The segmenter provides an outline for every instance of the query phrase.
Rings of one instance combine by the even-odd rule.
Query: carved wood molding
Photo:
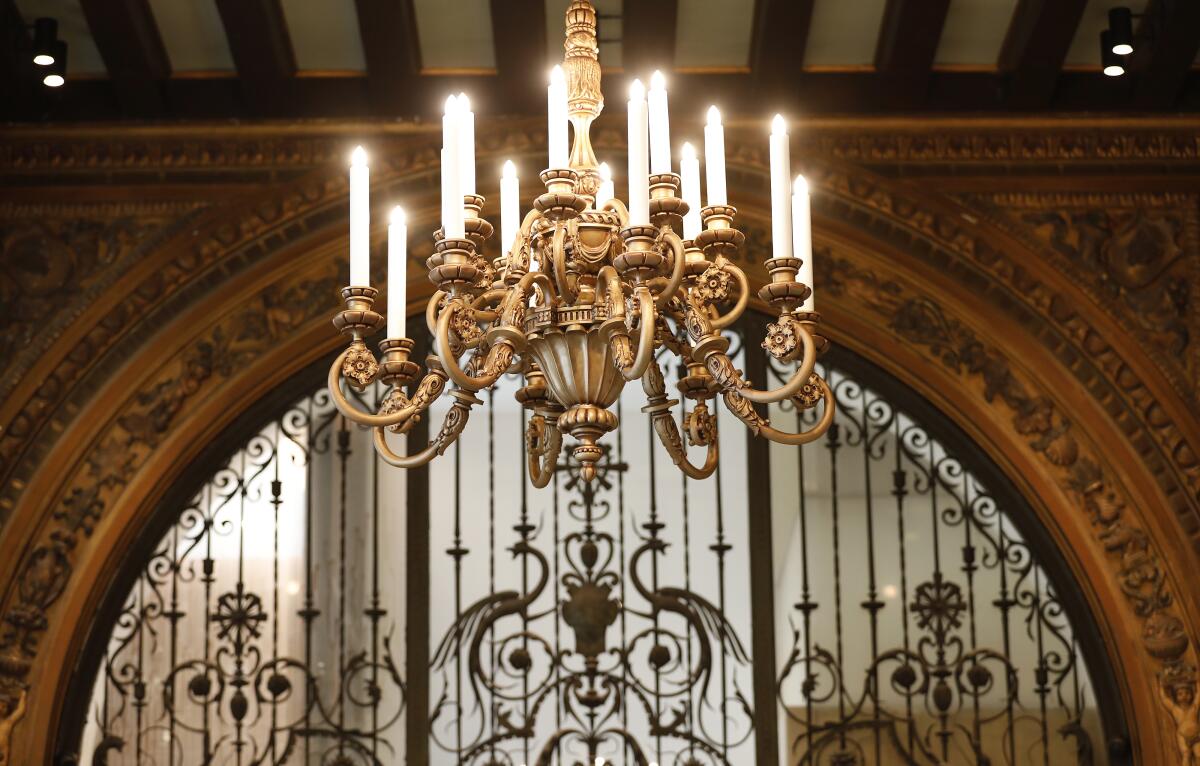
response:
[[[841,252],[817,260],[818,282],[842,293],[838,301],[864,300],[899,342],[911,337],[932,366],[979,389],[985,403],[1006,411],[1010,429],[1045,463],[1044,469],[1089,517],[1098,543],[1111,552],[1110,577],[1143,634],[1142,650],[1165,679],[1165,689],[1195,691],[1192,620],[1169,585],[1169,571],[1182,583],[1194,560],[1169,546],[1168,529],[1200,546],[1200,470],[1194,454],[1197,424],[1177,383],[1145,346],[1115,336],[1114,329],[1131,322],[1152,333],[1154,317],[1135,317],[1138,300],[1103,301],[1103,284],[1077,280],[1078,263],[1021,224],[1009,228],[996,211],[1004,199],[954,201],[886,179],[828,156],[871,162],[1010,162],[1016,146],[1023,161],[1165,161],[1196,162],[1199,139],[1193,129],[1191,144],[1175,133],[1120,139],[1119,129],[1003,127],[972,139],[964,127],[925,140],[859,124],[858,132],[814,131],[799,158],[815,184],[818,222],[858,234],[906,257],[910,271],[935,273],[978,299],[974,316],[960,316],[936,295],[910,295]],[[41,653],[47,629],[77,630],[83,617],[54,609],[65,592],[88,586],[74,574],[80,553],[98,523],[125,502],[126,488],[185,411],[220,387],[241,385],[246,361],[323,318],[335,306],[340,260],[314,261],[302,251],[343,236],[346,185],[340,162],[348,131],[278,138],[262,135],[172,133],[169,144],[149,149],[159,137],[132,137],[124,154],[95,136],[69,140],[56,154],[41,150],[33,135],[0,148],[0,174],[82,173],[88,152],[99,151],[98,169],[128,171],[131,184],[166,168],[319,168],[203,210],[181,210],[175,223],[141,209],[162,234],[148,246],[121,251],[122,273],[88,272],[98,285],[74,305],[52,345],[32,350],[24,385],[7,391],[0,443],[0,523],[0,552],[13,553],[14,571],[0,571],[0,699],[14,702]],[[1165,501],[1131,491],[1057,395],[1015,372],[1023,343],[1045,348],[1143,454],[1144,465],[1124,468],[1155,486]],[[375,188],[393,190],[434,214],[438,139],[427,131],[407,128],[384,133],[387,160],[372,168]],[[202,308],[250,281],[256,267],[285,251],[296,252],[298,264],[287,276],[259,291],[241,313],[211,317],[194,338],[178,318],[189,306]],[[46,459],[81,413],[96,413],[96,394],[130,363],[146,372],[104,415],[103,426],[76,447],[77,462],[46,467]],[[730,142],[732,179],[739,199],[755,200],[765,188],[765,148],[743,138]],[[511,154],[536,154],[541,127],[514,121],[481,137],[480,164]],[[978,329],[990,314],[1021,324],[1025,337],[1011,345],[985,338]],[[156,357],[148,338],[156,331],[183,333],[188,342],[167,358]],[[620,150],[620,131],[600,130],[600,150]],[[756,263],[766,240],[752,233],[746,261]],[[1190,220],[1181,247],[1195,247],[1195,202]],[[31,499],[25,491],[35,480],[54,489]],[[761,203],[743,210],[748,222],[761,221]],[[1071,197],[1078,210],[1087,209],[1095,199]],[[1183,267],[1173,255],[1164,274]],[[1181,199],[1162,195],[1164,211]],[[1179,326],[1195,337],[1194,321]],[[430,292],[423,283],[412,299]]]

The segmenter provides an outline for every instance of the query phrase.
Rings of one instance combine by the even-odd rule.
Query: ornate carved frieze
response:
[[[1071,274],[1099,306],[1123,322],[1151,349],[1154,358],[1180,394],[1196,402],[1200,393],[1200,316],[1197,312],[1197,293],[1200,289],[1200,195],[1168,193],[1047,193],[1007,193],[963,195],[963,203],[989,213],[1004,226],[1030,240],[1065,273]]]

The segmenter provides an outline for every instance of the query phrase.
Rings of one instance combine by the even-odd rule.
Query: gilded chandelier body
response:
[[[546,189],[525,217],[512,248],[490,262],[480,254],[494,227],[480,216],[483,197],[465,196],[465,239],[449,239],[435,231],[435,252],[427,261],[430,279],[438,288],[427,306],[426,320],[436,344],[426,372],[410,398],[404,389],[421,371],[409,358],[414,343],[405,337],[381,341],[381,362],[366,347],[365,338],[384,324],[373,306],[377,291],[368,287],[343,288],[346,309],[333,318],[335,326],[352,340],[330,368],[328,382],[334,403],[351,420],[374,429],[376,448],[386,462],[399,467],[417,467],[444,453],[463,431],[479,391],[493,386],[504,373],[520,373],[525,383],[515,396],[532,414],[527,425],[528,471],[535,487],[549,484],[562,448],[562,434],[571,435],[583,477],[590,481],[603,452],[597,441],[619,425],[611,409],[627,382],[640,380],[648,401],[643,409],[675,464],[692,479],[711,476],[718,462],[717,419],[708,402],[716,396],[757,435],[784,444],[800,445],[821,436],[833,420],[835,405],[830,389],[813,367],[828,343],[819,333],[819,314],[799,310],[811,288],[797,280],[799,258],[773,258],[765,262],[772,279],[757,294],[779,313],[762,345],[779,360],[800,362],[788,383],[768,392],[752,387],[727,354],[730,342],[721,332],[743,314],[751,294],[748,279],[731,260],[746,238],[734,226],[735,208],[713,205],[702,209],[703,230],[691,241],[679,237],[687,204],[681,197],[678,174],[650,176],[650,222],[632,221],[623,203],[613,199],[596,208],[599,179],[589,128],[602,109],[595,12],[588,0],[575,0],[566,13],[565,70],[574,136],[569,168],[550,168],[540,175]],[[398,455],[387,442],[386,432],[406,433],[442,394],[454,399],[438,433],[422,451]],[[811,430],[795,434],[778,430],[753,407],[789,399],[803,410],[823,405],[822,416]],[[686,369],[677,390],[693,403],[679,430],[657,356],[661,348],[671,352]],[[342,394],[341,380],[360,390],[378,379],[391,387],[378,413],[363,413]],[[707,449],[702,465],[690,462],[686,444]]]

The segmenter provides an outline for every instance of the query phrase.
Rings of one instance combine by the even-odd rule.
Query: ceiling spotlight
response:
[[[1132,23],[1133,15],[1131,9],[1127,7],[1111,8],[1108,13],[1109,25],[1109,44],[1105,48],[1118,55],[1125,56],[1133,53],[1133,28]]]
[[[57,40],[57,20],[44,17],[35,20],[33,27],[34,32],[33,61],[37,66],[49,66],[55,63],[54,51]]]
[[[65,84],[65,77],[67,54],[67,47],[65,42],[61,41],[56,41],[52,51],[53,63],[48,66],[48,72],[43,78],[43,84],[52,88],[58,88]]]
[[[1111,77],[1117,77],[1125,74],[1125,68],[1121,56],[1113,52],[1109,31],[1106,30],[1101,33],[1101,54],[1103,70],[1104,74]]]

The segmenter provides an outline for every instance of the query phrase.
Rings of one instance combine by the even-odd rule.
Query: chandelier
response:
[[[762,344],[779,361],[800,363],[788,382],[775,390],[756,389],[729,357],[730,340],[722,334],[746,309],[751,293],[747,276],[732,260],[744,241],[726,194],[723,126],[716,106],[709,111],[704,144],[708,205],[701,206],[699,159],[690,145],[683,145],[679,174],[673,173],[666,84],[656,71],[648,93],[639,80],[632,83],[628,105],[628,206],[616,198],[609,168],[596,162],[589,129],[603,108],[595,12],[589,0],[574,0],[566,13],[565,63],[553,69],[548,90],[548,168],[539,175],[546,189],[521,219],[518,179],[512,162],[506,163],[501,180],[501,253],[491,262],[481,254],[495,227],[481,216],[485,198],[475,193],[474,116],[465,95],[448,98],[444,117],[441,173],[442,227],[434,233],[435,251],[426,261],[430,280],[437,286],[424,315],[435,344],[424,374],[410,396],[405,387],[419,377],[420,366],[409,359],[415,343],[405,335],[407,225],[400,207],[392,212],[388,233],[388,299],[392,305],[378,359],[364,341],[386,322],[373,306],[378,291],[369,285],[368,169],[363,148],[355,149],[350,168],[350,285],[341,291],[346,306],[332,321],[351,341],[329,369],[328,386],[336,407],[352,421],[374,429],[374,445],[385,462],[403,468],[422,466],[446,451],[462,433],[479,391],[493,387],[506,372],[523,376],[516,398],[531,414],[527,424],[528,472],[535,487],[547,486],[558,463],[564,433],[572,437],[582,476],[590,482],[604,450],[597,441],[619,425],[611,409],[628,381],[641,381],[654,431],[676,465],[692,479],[711,476],[718,463],[717,419],[708,402],[716,397],[756,435],[794,446],[819,438],[832,422],[835,402],[827,384],[813,369],[826,345],[813,304],[809,191],[802,176],[791,179],[787,125],[776,115],[770,135],[772,257],[765,262],[771,280],[756,293],[778,313]],[[452,400],[439,431],[423,450],[398,455],[388,443],[387,432],[406,433],[443,394]],[[791,399],[799,409],[824,408],[811,429],[795,433],[779,430],[754,408]],[[692,402],[679,430],[659,360],[665,351],[680,363],[679,393]],[[342,380],[360,391],[377,380],[390,387],[377,413],[361,411],[341,390]],[[687,445],[706,449],[702,465],[690,461]],[[568,122],[575,135],[569,149]]]

